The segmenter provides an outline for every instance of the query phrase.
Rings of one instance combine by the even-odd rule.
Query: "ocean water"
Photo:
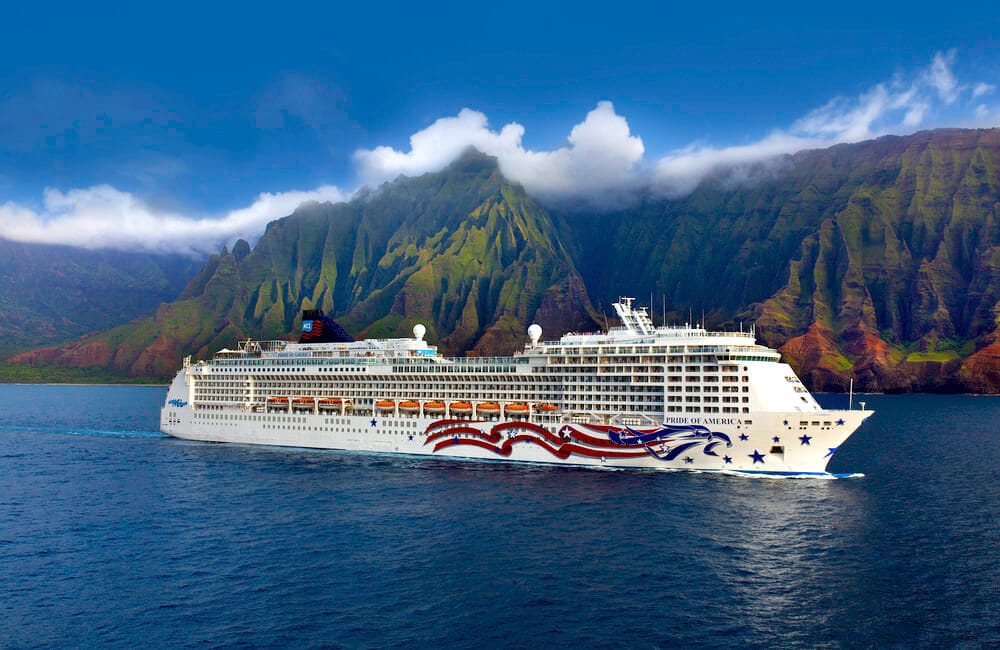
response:
[[[1000,398],[961,396],[866,396],[877,412],[839,451],[830,470],[863,473],[863,478],[832,480],[760,479],[692,473],[626,472],[478,463],[186,442],[163,437],[156,430],[163,387],[0,386],[0,647],[216,647],[243,646],[348,647],[525,647],[998,647],[1000,643]],[[847,400],[833,395],[822,400],[837,406]]]

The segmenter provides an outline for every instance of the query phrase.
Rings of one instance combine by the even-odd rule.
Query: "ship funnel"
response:
[[[302,326],[299,343],[353,342],[355,339],[335,321],[327,316],[320,310],[304,310],[302,317]]]

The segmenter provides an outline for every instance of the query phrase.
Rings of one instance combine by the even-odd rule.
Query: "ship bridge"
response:
[[[643,336],[654,334],[655,328],[645,308],[632,309],[633,297],[620,297],[618,301],[613,306],[625,329],[630,332]]]

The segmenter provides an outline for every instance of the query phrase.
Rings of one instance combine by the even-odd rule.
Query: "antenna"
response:
[[[666,299],[665,292],[662,296],[662,324],[665,328],[667,326],[666,305]]]
[[[852,410],[853,400],[853,377],[850,378],[849,389],[849,409],[847,410]]]

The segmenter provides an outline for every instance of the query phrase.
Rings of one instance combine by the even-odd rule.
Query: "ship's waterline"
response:
[[[756,474],[822,476],[835,451],[873,411],[865,410],[823,410],[776,351],[757,344],[753,332],[710,332],[698,327],[655,327],[644,308],[634,308],[632,298],[621,298],[614,306],[623,326],[596,333],[568,333],[553,341],[541,341],[541,327],[529,327],[529,340],[521,354],[500,358],[448,358],[424,341],[425,329],[417,324],[412,338],[354,341],[332,321],[316,312],[305,313],[300,343],[246,341],[235,350],[220,350],[211,360],[194,363],[188,358],[171,385],[161,415],[161,431],[176,437],[197,440],[600,467],[704,470]]]

